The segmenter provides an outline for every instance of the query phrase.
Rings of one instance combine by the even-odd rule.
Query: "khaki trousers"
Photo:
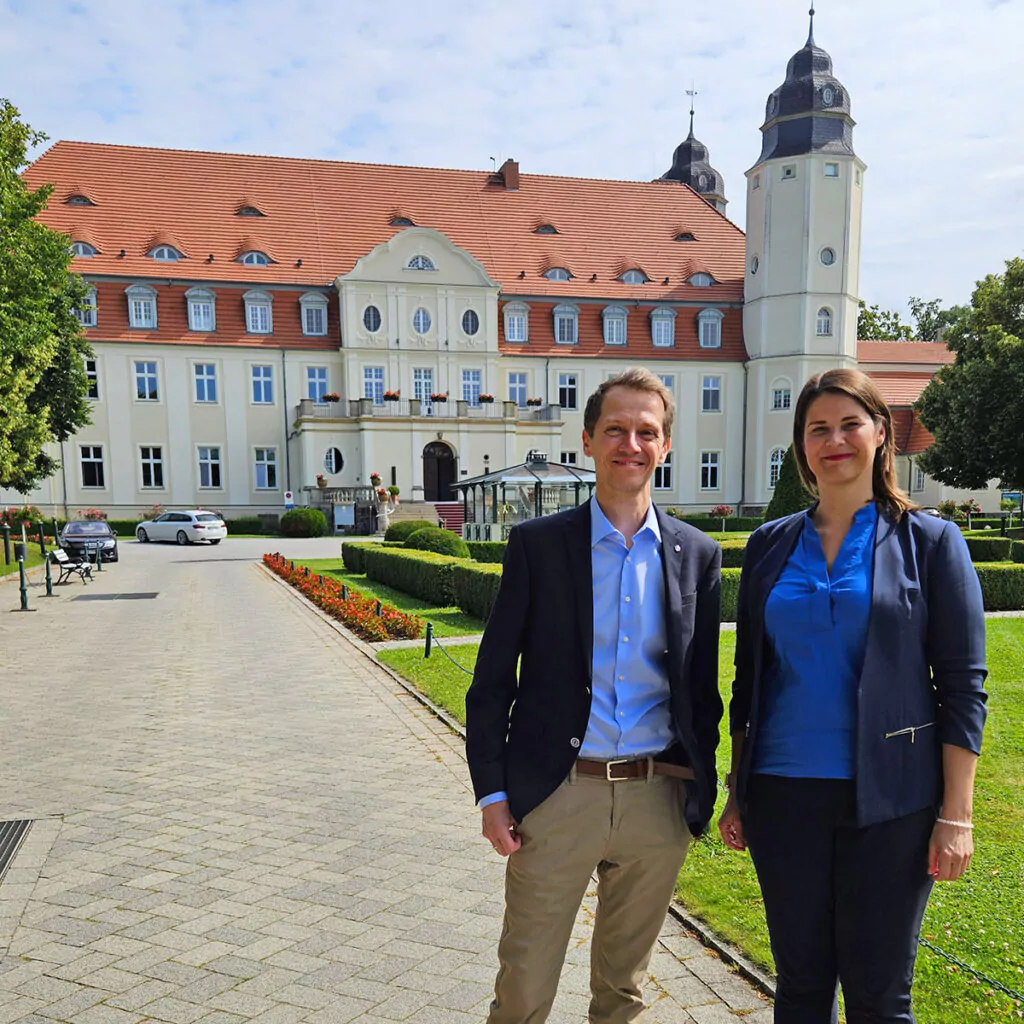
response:
[[[682,815],[683,781],[663,776],[611,783],[590,777],[576,777],[575,768],[567,780],[517,827],[523,846],[508,858],[506,877],[506,912],[498,952],[500,966],[487,1024],[543,1024],[550,1012],[576,915],[595,868],[598,876],[598,907],[592,941],[590,1023],[623,1024],[636,1020],[643,1010],[640,986],[668,908],[691,837]]]

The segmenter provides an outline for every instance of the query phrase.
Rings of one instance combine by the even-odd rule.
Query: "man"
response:
[[[476,671],[467,696],[467,754],[487,840],[507,857],[505,922],[499,947],[500,966],[488,1024],[542,1024],[550,1011],[575,917],[594,870],[598,876],[598,910],[591,948],[591,1024],[625,1024],[643,1011],[639,987],[663,921],[691,838],[703,831],[712,813],[716,790],[715,756],[722,706],[717,686],[721,551],[700,531],[665,516],[651,504],[651,477],[669,450],[675,402],[657,376],[637,367],[608,380],[589,398],[584,415],[583,449],[595,462],[596,495],[581,508],[520,524],[510,534],[501,585],[479,652]]]

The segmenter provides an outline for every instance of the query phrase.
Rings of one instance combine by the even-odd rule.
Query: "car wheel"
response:
[[[137,538],[139,542],[143,543],[147,543],[149,539],[146,529],[140,528],[137,531]]]
[[[220,543],[220,538],[216,539],[211,539],[210,542],[211,545],[216,545]]]
[[[184,531],[178,531],[176,538],[178,545],[185,545],[189,543],[189,539]]]

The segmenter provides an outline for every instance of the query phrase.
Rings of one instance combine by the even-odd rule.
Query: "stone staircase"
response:
[[[401,501],[399,505],[388,518],[388,525],[398,522],[413,520],[423,520],[434,523],[443,518],[446,528],[462,535],[462,526],[464,518],[464,510],[462,502],[441,502]]]

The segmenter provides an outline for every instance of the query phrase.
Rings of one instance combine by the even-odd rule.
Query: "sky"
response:
[[[807,0],[723,0],[713,5],[647,0],[320,0],[81,0],[0,0],[0,88],[33,127],[56,139],[485,170],[509,156],[520,161],[521,172],[636,180],[655,178],[670,167],[673,148],[687,135],[691,82],[696,87],[696,133],[725,179],[730,219],[744,227],[744,174],[758,158],[767,95],[783,81],[787,61],[808,36]],[[815,41],[832,55],[835,74],[851,95],[855,150],[866,163],[861,289],[864,300],[903,311],[910,295],[950,304],[968,301],[975,282],[1024,252],[1024,0],[818,0]]]

